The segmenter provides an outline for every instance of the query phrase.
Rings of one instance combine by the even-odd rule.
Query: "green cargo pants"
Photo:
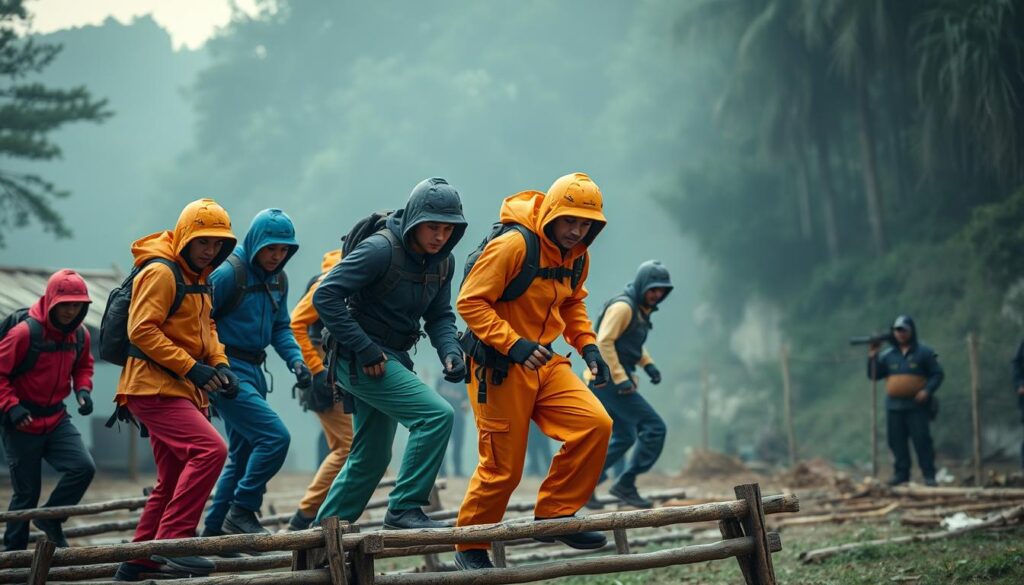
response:
[[[317,523],[327,516],[337,516],[340,520],[354,522],[359,518],[390,463],[395,432],[399,423],[409,430],[410,436],[397,478],[396,484],[389,497],[389,509],[398,512],[427,505],[430,492],[440,468],[453,424],[454,410],[441,396],[395,359],[388,359],[384,376],[376,379],[369,378],[359,367],[356,384],[350,382],[350,365],[347,360],[338,360],[336,375],[353,399],[355,407],[353,415],[354,436],[348,460],[334,481],[316,518]]]

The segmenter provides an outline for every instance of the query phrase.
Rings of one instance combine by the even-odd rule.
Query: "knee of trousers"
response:
[[[215,465],[219,468],[223,466],[227,459],[228,455],[228,447],[225,441],[218,435],[215,440],[212,440],[204,444],[197,451],[193,458],[208,462],[212,465]]]
[[[664,421],[659,415],[657,418],[651,420],[642,425],[640,432],[642,436],[650,440],[663,439],[667,433],[667,426]]]
[[[428,415],[425,421],[424,428],[428,430],[439,434],[450,435],[454,422],[454,409],[447,402],[441,402],[436,410]]]
[[[95,475],[97,469],[94,463],[91,458],[88,459],[84,459],[76,466],[65,473],[65,477],[86,482],[91,482]]]
[[[594,438],[607,443],[612,434],[613,424],[612,418],[603,410],[593,413],[593,426],[590,435]]]

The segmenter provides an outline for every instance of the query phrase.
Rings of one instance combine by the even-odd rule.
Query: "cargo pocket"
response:
[[[495,473],[501,469],[500,462],[504,461],[507,465],[507,443],[510,424],[509,419],[489,418],[479,417],[477,421],[479,429],[480,457],[480,466]]]

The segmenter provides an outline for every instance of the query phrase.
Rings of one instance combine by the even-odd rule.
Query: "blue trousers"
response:
[[[212,503],[205,519],[205,528],[214,533],[220,532],[225,517],[232,503],[252,512],[260,511],[267,484],[283,465],[290,445],[290,434],[282,421],[266,401],[267,387],[263,373],[258,366],[239,360],[231,360],[231,367],[240,379],[240,392],[234,400],[225,399],[216,394],[211,394],[211,401],[225,424],[228,441],[228,458],[216,486]]]
[[[623,395],[610,388],[600,388],[593,391],[613,420],[612,432],[604,467],[600,480],[602,482],[606,479],[608,470],[616,466],[630,448],[636,445],[632,455],[625,468],[616,481],[622,486],[635,487],[636,476],[651,469],[661,454],[666,436],[666,426],[663,420],[640,393]]]

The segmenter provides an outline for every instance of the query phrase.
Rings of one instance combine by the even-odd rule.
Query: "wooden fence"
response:
[[[284,572],[215,575],[209,577],[175,580],[182,585],[332,584],[385,585],[492,585],[527,582],[564,576],[598,574],[647,569],[736,557],[747,584],[775,584],[771,553],[782,549],[779,536],[765,530],[765,514],[799,511],[799,503],[794,495],[762,497],[756,483],[735,487],[736,500],[695,505],[598,514],[554,520],[534,521],[528,518],[494,524],[441,529],[360,532],[360,527],[328,518],[321,527],[292,533],[261,535],[235,535],[56,549],[45,538],[38,542],[35,550],[0,553],[0,582],[25,582],[36,584],[111,577],[118,562],[158,555],[171,557],[192,555],[215,556],[227,553],[286,553],[216,561],[218,572],[235,573],[246,571],[291,568]],[[512,567],[499,567],[516,558],[505,556],[505,546],[528,539],[574,533],[585,530],[612,531],[616,554]],[[439,565],[432,572],[381,574],[374,568],[377,559],[438,554],[451,551],[457,543],[492,542],[497,568],[489,571],[449,572]],[[627,537],[627,529],[660,527],[698,522],[718,522],[722,540],[644,553],[633,553],[630,549],[657,537]],[[565,558],[583,553],[565,551]]]

